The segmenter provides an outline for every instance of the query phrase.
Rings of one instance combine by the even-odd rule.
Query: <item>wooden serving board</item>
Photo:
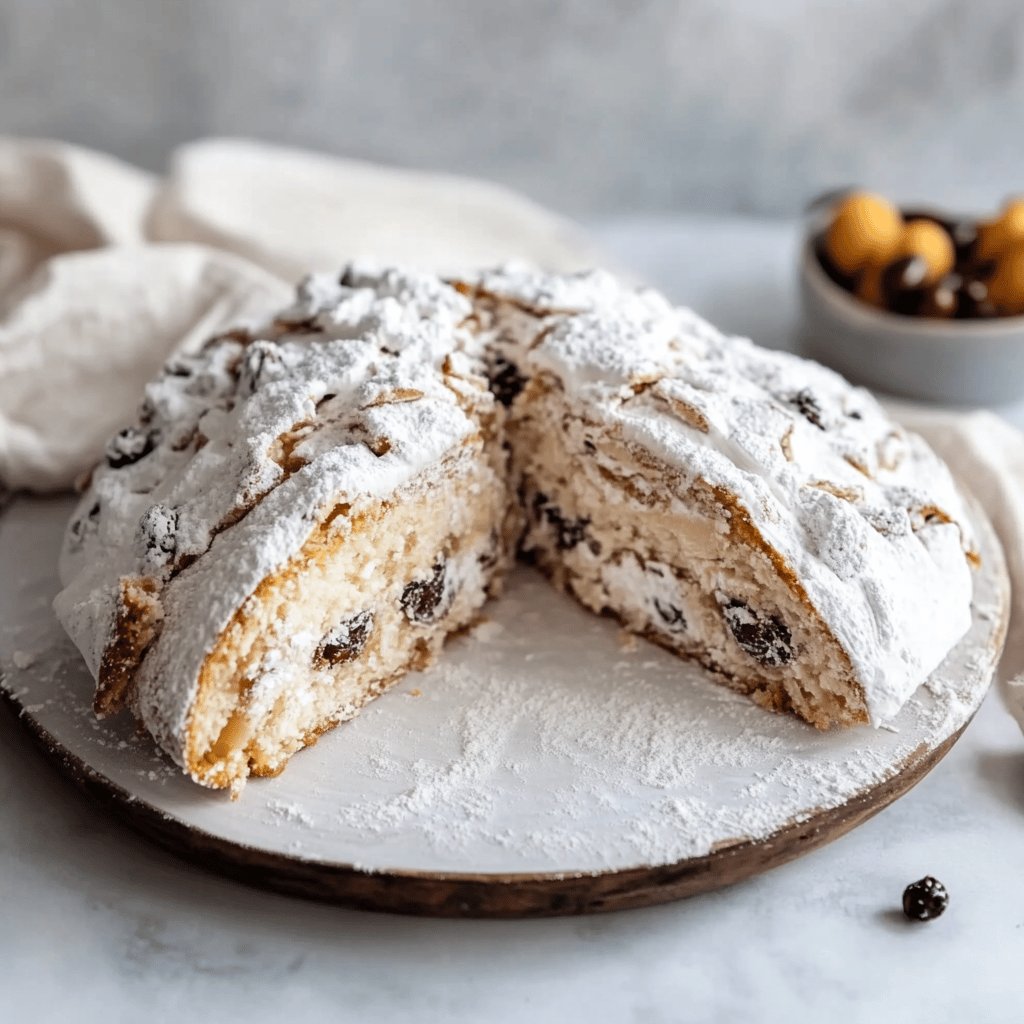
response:
[[[657,647],[625,637],[611,621],[591,616],[528,568],[517,569],[483,625],[448,645],[442,664],[411,677],[294,760],[278,779],[251,781],[238,802],[187,781],[126,718],[100,723],[88,712],[93,681],[51,612],[57,554],[70,500],[18,499],[0,518],[0,673],[7,702],[58,769],[139,831],[189,860],[258,886],[368,909],[451,916],[521,916],[581,913],[654,904],[720,887],[786,862],[845,833],[913,787],[948,751],[983,700],[1001,650],[1008,616],[1008,581],[999,545],[982,513],[973,512],[984,561],[976,579],[972,629],[889,728],[818,732],[792,718],[767,713]]]

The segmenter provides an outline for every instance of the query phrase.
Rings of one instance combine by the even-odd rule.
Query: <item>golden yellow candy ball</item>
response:
[[[1002,315],[1013,315],[1024,313],[1024,241],[1017,241],[1006,248],[998,258],[995,270],[988,284],[988,297]]]
[[[927,268],[923,283],[934,283],[954,268],[956,253],[954,243],[948,232],[938,223],[925,219],[916,219],[906,224],[900,237],[897,254],[897,258],[905,258],[919,256],[923,259]]]
[[[998,217],[994,220],[980,225],[978,233],[978,257],[984,260],[997,258],[1002,252],[1015,243],[1024,240],[1024,198],[1014,198],[1005,203]]]
[[[902,218],[898,209],[882,197],[867,192],[856,192],[848,195],[837,205],[825,239],[826,250],[833,263],[844,273],[851,274],[867,265],[878,265],[890,262],[896,250],[903,226]]]

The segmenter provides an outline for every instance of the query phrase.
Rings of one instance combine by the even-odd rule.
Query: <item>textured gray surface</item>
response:
[[[855,180],[904,193],[988,207],[1021,182],[1024,142],[1019,113],[1024,93],[1024,7],[1015,0],[900,0],[865,0],[846,4],[808,0],[555,0],[492,5],[469,0],[173,0],[0,0],[0,131],[57,136],[96,146],[156,168],[175,144],[203,134],[243,134],[412,166],[445,168],[495,178],[569,212],[676,209],[788,213],[819,188]]]

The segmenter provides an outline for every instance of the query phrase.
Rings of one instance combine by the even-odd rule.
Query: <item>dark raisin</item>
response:
[[[505,407],[509,407],[525,385],[526,379],[519,371],[515,364],[501,356],[497,356],[489,368],[488,375],[490,388],[496,399]]]
[[[488,544],[485,550],[481,552],[478,558],[478,564],[486,570],[490,570],[498,564],[501,547],[499,535],[493,530],[489,537]]]
[[[653,603],[655,610],[665,626],[674,632],[686,632],[687,625],[683,610],[672,604],[655,598]]]
[[[793,655],[791,631],[777,615],[757,613],[741,600],[733,598],[727,600],[722,606],[724,618],[737,644],[750,656],[765,666],[774,667],[786,664],[791,661]]]
[[[140,518],[138,530],[144,558],[152,567],[163,567],[171,561],[176,551],[177,541],[178,516],[175,510],[161,504],[154,504]]]
[[[116,469],[133,464],[152,452],[155,445],[156,437],[155,432],[146,432],[134,427],[129,427],[122,430],[109,441],[106,448],[106,459],[109,466]]]
[[[446,584],[446,562],[438,561],[433,566],[429,578],[422,580],[415,580],[407,584],[402,593],[401,605],[408,619],[416,623],[426,624],[438,620],[447,609],[450,596]]]
[[[255,393],[266,379],[271,379],[279,373],[282,363],[278,346],[272,342],[259,340],[248,346],[242,359],[239,371],[239,393],[244,397]]]
[[[571,519],[564,516],[556,505],[552,504],[546,494],[537,491],[532,502],[535,521],[548,523],[554,529],[557,549],[561,551],[571,550],[587,539],[586,529],[592,521],[588,518]]]
[[[822,430],[826,429],[823,419],[822,409],[816,398],[808,389],[804,388],[787,397],[786,402],[797,409],[810,423]]]
[[[95,529],[99,519],[101,507],[99,502],[95,502],[85,515],[73,521],[69,529],[72,542],[76,547],[81,545],[87,533]]]
[[[912,920],[925,921],[940,917],[947,907],[949,899],[948,892],[941,882],[930,876],[926,876],[918,881],[907,886],[902,896],[902,905],[905,916]]]
[[[557,511],[549,510],[548,516],[549,520],[556,529],[556,544],[558,549],[562,551],[572,550],[586,538],[586,528],[591,520],[585,518],[569,520],[565,519],[558,515]]]
[[[325,635],[315,654],[315,659],[330,666],[340,665],[355,659],[363,651],[371,634],[373,626],[373,616],[371,612],[365,611],[341,622]]]

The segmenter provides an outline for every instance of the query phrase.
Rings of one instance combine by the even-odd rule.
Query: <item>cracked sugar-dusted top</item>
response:
[[[654,455],[687,482],[702,480],[731,498],[786,563],[810,601],[847,652],[875,724],[891,717],[969,628],[972,582],[969,564],[975,557],[965,507],[946,467],[921,439],[894,424],[871,395],[818,364],[724,335],[689,310],[674,308],[654,291],[628,289],[603,272],[554,277],[512,265],[466,281],[462,289],[490,304],[499,344],[524,375],[547,374],[583,416]]]
[[[144,720],[162,744],[176,754],[193,687],[205,656],[239,604],[301,548],[320,515],[335,502],[384,497],[480,429],[473,410],[492,402],[470,349],[474,340],[463,324],[472,309],[467,300],[434,276],[368,269],[355,264],[339,277],[313,276],[300,285],[294,305],[266,324],[215,338],[198,354],[174,358],[146,389],[137,422],[112,438],[69,526],[61,559],[63,590],[56,599],[56,612],[96,676],[113,634],[122,578],[144,579],[164,630],[146,654],[137,682]]]

